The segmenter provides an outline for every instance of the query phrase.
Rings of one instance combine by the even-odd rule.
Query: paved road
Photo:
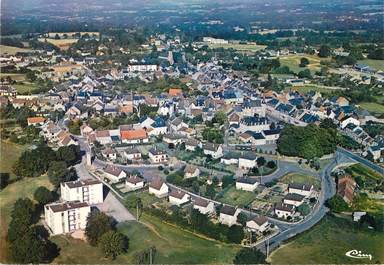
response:
[[[365,159],[358,155],[350,151],[340,147],[338,147],[337,150],[339,152],[358,162],[359,162],[375,171],[379,173],[384,174],[384,168],[366,159]]]
[[[103,203],[97,206],[100,210],[108,215],[113,216],[114,219],[118,222],[132,221],[136,220],[135,218],[126,208],[114,195],[111,191],[109,191]]]
[[[327,207],[324,204],[326,200],[334,195],[336,191],[335,183],[331,175],[332,170],[341,163],[350,161],[343,152],[336,152],[335,157],[330,164],[325,167],[318,173],[300,168],[297,163],[282,161],[278,162],[280,170],[269,176],[263,177],[262,183],[265,183],[277,179],[286,174],[292,172],[296,172],[314,175],[321,178],[321,189],[318,202],[314,209],[305,220],[297,224],[289,223],[271,218],[269,220],[280,228],[280,233],[270,239],[270,248],[271,250],[278,247],[284,241],[310,228],[322,219],[322,218],[328,211]],[[146,180],[150,181],[154,176],[158,176],[162,173],[156,168],[138,166],[136,167],[131,165],[126,167],[130,170],[137,169]],[[105,161],[95,160],[93,166],[97,168],[105,166]],[[113,202],[112,205],[119,205],[119,209],[122,211],[127,209],[115,198],[116,202]],[[266,251],[265,241],[262,241],[256,246],[263,251]],[[202,196],[187,191],[193,198]],[[258,215],[254,213],[244,209],[242,209],[252,216]],[[181,189],[180,188],[168,183],[169,186],[175,188]],[[83,170],[80,165],[78,171],[82,172]],[[114,210],[107,209],[107,210],[114,214]],[[117,221],[120,218],[125,219],[122,217],[116,216]],[[221,203],[216,201],[210,200],[216,203]],[[125,217],[128,219],[132,217]],[[84,145],[83,142],[80,146]],[[120,208],[121,205],[124,208]]]
[[[331,174],[332,170],[338,165],[342,163],[350,162],[347,156],[346,158],[343,153],[336,152],[335,157],[330,164],[329,164],[320,172],[321,180],[321,186],[322,186],[318,201],[318,202],[315,208],[306,219],[306,220],[281,232],[270,240],[270,251],[280,246],[282,242],[292,237],[309,229],[314,225],[320,221],[329,210],[324,204],[326,200],[332,197],[336,192],[336,184]],[[262,251],[266,252],[266,247],[265,242],[261,242],[258,246]]]
[[[96,206],[102,211],[113,217],[116,221],[120,222],[129,221],[135,220],[134,216],[130,213],[126,207],[119,201],[111,191],[108,192],[103,203]],[[95,177],[91,175],[86,167],[86,151],[90,151],[88,146],[81,137],[76,137],[79,142],[80,148],[84,152],[81,163],[74,166],[78,175],[79,179],[94,179]]]

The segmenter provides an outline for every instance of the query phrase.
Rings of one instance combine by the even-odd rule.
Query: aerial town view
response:
[[[2,0],[0,6],[0,255],[0,264],[369,264],[384,264],[384,2],[380,0],[145,0]]]

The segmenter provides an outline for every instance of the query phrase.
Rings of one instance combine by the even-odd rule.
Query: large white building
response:
[[[63,234],[72,232],[78,230],[85,229],[87,221],[87,218],[91,211],[89,204],[85,202],[64,202],[60,203],[54,203],[45,205],[45,221],[53,235]]]
[[[128,65],[128,71],[131,72],[152,72],[157,71],[158,68],[157,65],[141,64],[143,65]]]
[[[66,182],[60,184],[61,194],[61,199],[65,201],[75,201],[86,202],[91,205],[98,204],[103,202],[103,185],[100,181],[92,179],[87,179],[85,180],[81,180]]]

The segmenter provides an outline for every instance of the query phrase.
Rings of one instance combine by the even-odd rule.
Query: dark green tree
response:
[[[0,173],[0,190],[4,189],[9,183],[10,176],[9,173],[5,173],[4,172]]]
[[[233,261],[234,264],[265,264],[266,262],[266,257],[261,251],[256,248],[242,248],[236,255]]]
[[[54,200],[54,196],[52,192],[45,187],[43,186],[39,186],[34,193],[34,198],[40,205],[44,205],[48,203],[53,201]]]
[[[349,208],[348,204],[345,202],[341,196],[337,194],[337,195],[334,196],[326,201],[326,205],[329,207],[332,212],[341,213],[339,212],[347,211]]]
[[[232,225],[228,230],[227,237],[228,241],[232,243],[235,243],[240,244],[244,237],[244,231],[242,226],[236,225]]]
[[[330,47],[326,45],[322,45],[319,50],[318,55],[318,56],[323,58],[328,57],[331,55],[331,51]]]
[[[301,204],[301,205],[297,207],[298,212],[303,216],[305,216],[309,214],[310,212],[310,208],[308,204],[305,203]]]
[[[87,223],[85,231],[85,234],[90,245],[95,246],[97,245],[100,239],[103,234],[109,231],[114,230],[115,226],[113,219],[105,214],[106,213],[98,212],[91,212],[87,219]]]
[[[98,244],[102,252],[104,253],[105,257],[112,258],[110,259],[115,259],[118,255],[123,253],[127,251],[129,243],[127,242],[129,242],[127,237],[121,233],[111,230],[106,232],[99,238],[99,242]]]
[[[248,221],[248,217],[245,213],[241,212],[240,212],[237,217],[237,222],[241,224],[244,227],[245,226],[247,221]]]
[[[300,67],[305,67],[310,63],[308,59],[304,57],[303,56],[300,60],[299,68]]]

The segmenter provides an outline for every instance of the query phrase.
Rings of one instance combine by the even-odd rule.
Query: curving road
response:
[[[318,202],[311,213],[300,223],[290,223],[279,220],[273,218],[269,218],[270,222],[273,223],[279,227],[281,232],[269,239],[269,249],[272,250],[280,246],[282,242],[292,237],[309,229],[321,220],[328,211],[328,208],[324,205],[325,201],[336,193],[336,186],[331,174],[332,170],[337,166],[343,163],[351,162],[350,156],[346,155],[343,151],[338,150],[335,154],[334,159],[317,174],[311,171],[300,168],[296,163],[284,161],[279,161],[279,170],[269,176],[264,176],[262,182],[266,183],[279,178],[284,175],[291,172],[299,172],[314,175],[321,178],[321,190],[319,195]],[[155,176],[162,174],[157,168],[152,166],[132,165],[123,166],[124,169],[132,170],[134,169],[139,171],[148,182]],[[90,175],[85,166],[85,161],[83,157],[83,162],[75,167],[79,175],[89,177]],[[103,168],[107,163],[96,158],[93,162],[92,166],[96,168]],[[78,139],[81,149],[85,152],[90,151],[88,146],[81,137],[76,137]],[[258,243],[256,247],[265,252],[266,252],[266,240],[265,240]],[[193,197],[200,197],[217,203],[221,202],[214,201],[188,191],[184,190]],[[245,209],[241,209],[253,216],[258,215]],[[183,162],[173,166],[177,169],[183,165]],[[169,186],[179,189],[181,188],[168,183]]]

